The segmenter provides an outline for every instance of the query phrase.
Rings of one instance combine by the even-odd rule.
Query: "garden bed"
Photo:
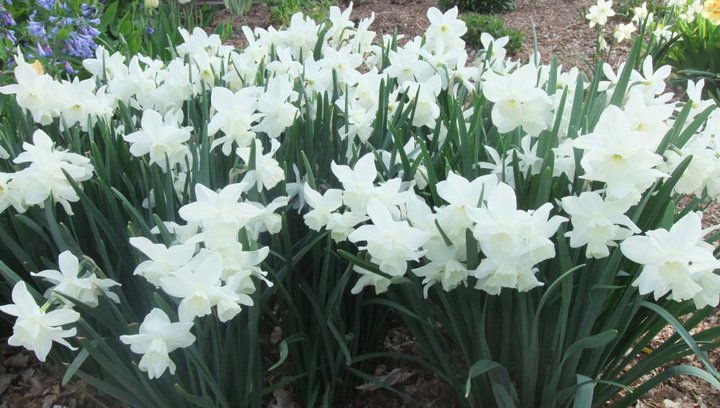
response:
[[[555,55],[563,66],[581,65],[592,56],[595,38],[577,9],[590,5],[586,0],[564,2],[560,8],[553,0],[539,0],[535,2],[520,2],[516,10],[504,16],[508,25],[525,33],[526,43],[518,57],[522,59],[528,54],[533,36],[533,25],[528,21],[534,21],[539,50],[545,60]],[[13,348],[2,349],[5,365],[0,371],[0,397],[4,402],[0,407],[49,407],[60,405],[68,407],[120,406],[99,396],[78,382],[65,388],[59,386],[60,376],[51,366],[38,363],[30,353]],[[374,375],[403,392],[411,395],[425,407],[453,407],[453,392],[436,376],[419,365],[385,359],[376,366]],[[365,0],[354,8],[354,18],[364,18],[375,10],[376,18],[373,28],[380,34],[397,31],[411,37],[422,33],[426,25],[425,12],[434,2],[426,0],[389,1]],[[720,393],[702,381],[693,377],[671,380],[651,392],[638,403],[637,407],[674,408],[720,406]],[[352,401],[341,406],[348,408],[365,406],[394,407],[411,406],[395,394],[369,382],[357,387],[357,394]],[[418,349],[412,336],[404,327],[394,327],[383,341],[385,351],[402,352],[417,355]],[[237,26],[241,21],[252,26],[268,26],[269,14],[264,4],[254,6],[243,19],[235,18]],[[298,407],[292,386],[275,391],[272,405],[281,408]],[[702,322],[699,328],[718,327],[718,310]],[[706,223],[717,224],[720,213],[714,208],[705,213]],[[616,48],[610,60],[616,62],[627,57],[627,48]],[[651,347],[671,335],[671,331],[665,330],[651,343]],[[700,365],[692,357],[679,362]],[[710,358],[717,364],[719,352],[712,352]],[[233,38],[235,45],[242,45],[240,36]]]

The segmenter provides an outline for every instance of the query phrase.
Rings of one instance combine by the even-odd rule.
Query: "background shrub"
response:
[[[694,22],[688,23],[681,21],[676,24],[677,34],[677,39],[670,43],[666,54],[662,55],[661,62],[672,66],[677,74],[680,83],[684,84],[687,79],[697,80],[705,77],[705,86],[704,90],[706,94],[717,95],[718,89],[718,73],[720,73],[720,29],[704,18],[698,17]]]
[[[514,0],[440,0],[438,4],[440,9],[447,10],[455,6],[462,12],[474,12],[487,14],[500,13],[506,12],[514,9]]]
[[[270,8],[270,17],[272,24],[283,26],[289,25],[292,15],[298,12],[302,12],[316,21],[323,21],[327,16],[328,10],[330,6],[337,5],[338,1],[334,0],[267,0],[266,2]]]
[[[462,39],[469,45],[475,47],[482,47],[481,40],[481,34],[485,32],[491,35],[496,39],[501,37],[508,36],[509,41],[505,49],[512,54],[517,53],[521,47],[525,36],[521,32],[505,26],[504,19],[498,16],[486,15],[475,13],[468,13],[459,17],[467,24],[467,31]]]

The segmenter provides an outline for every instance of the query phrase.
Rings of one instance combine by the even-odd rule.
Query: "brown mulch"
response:
[[[61,386],[62,375],[56,367],[51,364],[40,362],[33,353],[22,348],[9,346],[6,339],[1,339],[0,344],[0,408],[87,408],[94,407],[120,408],[123,406],[110,399],[98,396],[96,391],[80,381],[71,382],[65,386]]]
[[[554,55],[565,68],[572,66],[586,67],[585,62],[591,60],[595,42],[595,32],[588,27],[579,10],[590,5],[590,0],[522,0],[516,2],[516,10],[503,15],[507,25],[524,33],[526,40],[517,57],[526,60],[532,49],[534,34],[543,62],[548,62]],[[104,406],[102,400],[81,382],[60,387],[61,376],[56,368],[36,361],[33,354],[1,343],[0,350],[2,361],[0,368],[0,408],[75,408]],[[360,386],[356,398],[344,406],[348,408],[369,407],[452,407],[456,405],[452,390],[429,371],[418,365],[400,361],[386,360],[377,366],[374,374],[415,399],[410,403],[392,392],[366,384]],[[398,32],[410,38],[422,34],[427,24],[425,16],[427,9],[437,4],[436,0],[363,0],[355,2],[353,18],[365,18],[375,11],[375,21],[371,27],[379,34]],[[720,393],[704,382],[691,377],[670,380],[649,393],[637,404],[637,408],[703,408],[720,407]],[[231,19],[236,29],[230,43],[242,46],[243,40],[239,27],[243,25],[267,27],[270,23],[270,12],[266,4],[255,4],[244,17],[233,17],[221,13],[221,19]],[[404,328],[394,328],[385,339],[385,350],[416,353],[412,336]],[[272,406],[283,408],[295,405],[291,392],[278,392]],[[618,47],[610,56],[610,61],[614,66],[627,54],[627,47]],[[706,221],[716,225],[720,220],[720,210],[714,206],[706,215]],[[700,329],[717,326],[720,319],[717,311],[702,323]],[[659,342],[673,334],[669,327],[654,341]],[[698,364],[695,358],[689,357],[678,363]],[[604,34],[607,39],[611,38],[612,22]],[[720,353],[716,352],[710,354],[713,361],[717,361]]]

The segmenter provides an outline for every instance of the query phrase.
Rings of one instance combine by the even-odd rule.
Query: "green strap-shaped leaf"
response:
[[[576,377],[578,386],[577,392],[576,390],[573,406],[573,408],[591,408],[593,396],[593,384],[592,379],[586,376],[577,373]]]

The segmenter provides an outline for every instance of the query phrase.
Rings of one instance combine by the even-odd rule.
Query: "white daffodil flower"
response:
[[[361,225],[347,237],[353,243],[363,241],[367,243],[359,248],[367,251],[373,261],[378,264],[381,271],[392,276],[402,276],[406,272],[408,260],[417,261],[424,252],[419,249],[429,238],[429,234],[411,226],[405,221],[394,221],[390,212],[378,199],[371,198],[367,205],[367,212],[373,224]]]
[[[28,290],[25,283],[21,281],[14,286],[12,292],[13,304],[0,306],[0,311],[18,317],[13,327],[13,335],[7,339],[10,346],[21,346],[35,353],[38,359],[44,362],[52,347],[52,343],[56,342],[70,349],[75,350],[65,339],[76,335],[76,328],[62,329],[61,327],[78,321],[80,314],[68,308],[63,308],[47,312],[44,307],[39,307]]]
[[[118,78],[125,78],[128,74],[128,68],[125,64],[126,57],[118,51],[111,55],[108,50],[99,44],[95,50],[95,58],[90,58],[83,60],[82,64],[84,68],[94,76],[94,77],[108,82]]]
[[[425,35],[428,43],[427,46],[431,48],[441,48],[445,49],[464,48],[464,42],[460,39],[467,31],[466,23],[461,19],[458,18],[458,9],[457,6],[447,10],[444,14],[441,11],[434,7],[429,8],[426,14],[430,24],[426,30]]]
[[[130,346],[131,350],[135,353],[143,355],[138,365],[141,371],[147,372],[150,379],[159,378],[167,369],[171,374],[175,374],[176,366],[169,356],[170,353],[178,348],[187,348],[195,342],[195,336],[190,333],[193,323],[187,322],[171,323],[169,318],[161,309],[153,308],[140,325],[138,334],[132,335],[123,335],[119,337],[120,341]]]
[[[254,161],[254,168],[246,172],[243,181],[249,188],[255,184],[258,191],[269,190],[285,179],[285,175],[277,160],[273,157],[281,145],[276,139],[270,139],[270,149],[268,153],[263,154],[263,143],[258,139],[254,139],[254,157],[252,161],[250,157],[252,148],[248,147],[241,147],[236,149],[236,153],[247,165]]]
[[[44,131],[37,129],[33,135],[33,143],[23,142],[24,152],[20,153],[14,160],[15,163],[29,163],[29,166],[14,174],[13,181],[22,197],[24,205],[37,205],[42,206],[47,199],[51,197],[63,206],[66,213],[73,215],[69,202],[75,202],[80,199],[75,190],[68,181],[64,173],[65,172],[76,182],[86,181],[92,177],[94,168],[89,159],[81,155],[54,148],[54,143]]]
[[[59,270],[46,270],[35,273],[31,273],[32,276],[41,277],[55,285],[55,286],[49,289],[50,293],[55,292],[61,295],[67,296],[91,307],[98,307],[98,295],[103,294],[115,302],[120,303],[120,298],[109,290],[112,286],[120,286],[119,283],[107,278],[97,278],[94,273],[84,276],[78,275],[83,271],[80,267],[79,259],[69,251],[64,251],[59,255],[58,264]]]
[[[255,125],[252,129],[256,132],[264,132],[271,138],[276,138],[288,127],[294,122],[298,109],[287,100],[293,99],[296,93],[293,89],[289,78],[285,75],[279,75],[268,80],[267,91],[258,99],[258,110],[263,117],[259,124]]]
[[[336,178],[342,183],[344,191],[343,198],[343,203],[354,211],[360,213],[364,214],[367,202],[370,198],[374,187],[373,183],[377,175],[374,156],[371,152],[361,157],[355,164],[354,168],[344,165],[338,165],[333,161],[331,164],[331,169]]]
[[[159,288],[161,279],[171,275],[186,265],[192,258],[196,251],[196,245],[189,243],[167,247],[163,244],[157,244],[144,237],[131,237],[128,242],[150,259],[141,262],[135,269],[134,274],[144,277],[146,280]]]
[[[257,240],[260,233],[267,232],[271,234],[276,234],[282,229],[282,219],[281,215],[276,213],[277,210],[288,205],[289,201],[289,197],[285,196],[280,196],[273,199],[274,200],[266,205],[257,202],[247,201],[247,203],[256,207],[260,211],[246,226],[250,239]]]
[[[586,254],[587,258],[603,258],[609,256],[609,248],[618,245],[614,242],[629,238],[633,233],[639,233],[640,229],[625,214],[633,203],[627,199],[622,200],[606,201],[596,192],[584,192],[577,196],[570,196],[562,198],[561,202],[564,210],[570,217],[573,229],[565,234],[570,240],[570,247],[577,248],[587,245]]]
[[[603,112],[592,133],[581,136],[575,140],[573,147],[584,150],[581,163],[584,173],[581,177],[588,180],[606,182],[606,196],[611,199],[621,199],[629,197],[633,200],[633,204],[639,201],[643,192],[647,190],[654,182],[667,175],[656,168],[663,163],[662,157],[654,152],[646,137],[631,129],[630,124],[625,114],[616,106],[610,105]]]
[[[491,71],[487,72],[482,91],[484,96],[494,104],[491,113],[491,118],[500,133],[506,133],[520,127],[528,134],[533,136],[538,134],[542,131],[549,128],[552,117],[553,100],[545,91],[537,86],[538,70],[533,64],[523,66],[506,76],[500,76]]]
[[[478,280],[476,287],[492,294],[498,294],[503,287],[526,291],[543,284],[534,275],[536,271],[535,264],[555,256],[554,246],[549,238],[554,235],[562,222],[566,221],[565,217],[555,216],[548,218],[552,205],[548,203],[533,211],[517,210],[515,191],[507,184],[501,183],[488,194],[486,207],[473,211],[471,217],[475,223],[473,233],[485,257],[473,274]]]
[[[693,299],[698,308],[717,305],[720,291],[720,277],[713,272],[720,267],[720,260],[714,259],[713,246],[703,240],[704,233],[701,226],[701,213],[692,211],[676,222],[669,230],[659,229],[646,232],[644,236],[632,236],[621,243],[621,250],[624,256],[636,263],[643,265],[642,271],[632,285],[638,288],[641,296],[652,292],[656,300],[670,292],[669,298],[678,302]]]
[[[221,322],[225,322],[239,313],[241,309],[239,304],[252,305],[252,300],[247,294],[240,294],[228,287],[222,285],[221,277],[224,270],[222,256],[214,250],[198,253],[196,262],[192,262],[169,276],[160,279],[161,287],[163,291],[172,296],[182,299],[178,308],[179,320],[184,322],[191,321],[196,317],[200,317],[210,314],[212,307],[222,304],[223,311],[217,315]]]
[[[179,127],[182,120],[182,111],[170,112],[166,114],[164,118],[161,114],[153,110],[144,110],[141,122],[141,129],[123,137],[126,142],[130,143],[130,153],[137,158],[149,154],[150,164],[156,164],[165,171],[177,165],[184,165],[186,157],[190,155],[190,150],[186,143],[191,137],[192,127]]]
[[[248,203],[240,202],[241,197],[247,186],[244,182],[227,185],[217,193],[198,183],[195,188],[196,201],[187,204],[179,209],[179,214],[181,218],[190,223],[199,223],[205,232],[214,226],[230,225],[235,229],[235,233],[249,221],[260,214],[260,210]]]
[[[34,121],[40,124],[45,125],[52,123],[54,117],[59,116],[59,106],[56,105],[57,98],[64,95],[59,89],[59,83],[46,73],[38,72],[34,64],[28,64],[19,52],[15,57],[16,66],[13,72],[17,83],[0,86],[0,93],[5,94],[14,94],[18,105],[28,110],[32,115]]]
[[[596,4],[592,5],[588,10],[588,12],[584,17],[589,20],[589,25],[592,29],[595,25],[604,26],[607,22],[608,18],[614,16],[615,12],[612,8],[612,1],[598,0]]]
[[[211,104],[216,112],[211,118],[208,124],[208,134],[213,135],[222,130],[224,136],[215,138],[211,145],[211,149],[221,145],[223,154],[227,156],[231,155],[233,143],[242,148],[249,146],[255,138],[255,133],[252,129],[252,125],[260,116],[256,113],[257,105],[257,99],[254,94],[255,90],[250,87],[242,89],[235,93],[226,88],[220,87],[214,87],[211,94]]]
[[[615,39],[618,43],[628,40],[632,39],[633,33],[638,29],[632,22],[627,24],[619,23],[614,32],[613,35]]]
[[[427,298],[430,287],[439,282],[442,286],[443,290],[447,292],[466,282],[470,272],[467,267],[463,262],[466,254],[466,248],[463,246],[453,246],[449,247],[441,240],[429,240],[423,247],[426,251],[425,256],[430,262],[418,268],[414,268],[412,272],[419,277],[422,277],[424,286],[423,291],[425,297]]]
[[[322,195],[318,192],[314,190],[308,185],[304,183],[303,195],[307,204],[313,209],[303,216],[307,226],[312,230],[319,231],[326,226],[330,219],[332,213],[342,206],[343,195],[343,191],[338,189],[329,189]]]

